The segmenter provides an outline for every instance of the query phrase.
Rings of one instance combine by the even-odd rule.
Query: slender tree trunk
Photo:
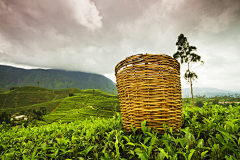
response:
[[[190,79],[191,90],[192,102],[193,107],[194,106],[194,102],[193,93],[192,84],[192,80]]]
[[[190,82],[191,90],[192,102],[193,107],[194,105],[193,93],[192,84],[192,79],[190,77]],[[188,71],[190,72],[189,66],[189,62],[188,65]]]

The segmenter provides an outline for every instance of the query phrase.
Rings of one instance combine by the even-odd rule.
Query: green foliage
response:
[[[32,120],[32,121],[30,125],[30,127],[33,127],[38,126],[38,122],[37,119],[36,119]]]
[[[38,87],[28,86],[24,86],[26,87],[19,87],[19,88],[8,93],[4,93],[0,94],[0,104],[2,104],[2,106],[0,106],[0,111],[7,111],[11,113],[12,114],[16,114],[14,113],[19,112],[25,111],[30,107],[40,111],[40,107],[46,107],[46,112],[51,112],[59,103],[62,99],[68,97],[69,93],[70,92],[75,91],[76,93],[80,92],[80,90],[74,88],[70,89],[52,90]]]
[[[177,40],[176,44],[178,48],[177,47],[177,51],[178,52],[174,53],[173,58],[176,59],[180,59],[180,63],[185,63],[196,62],[201,61],[201,56],[198,55],[193,52],[197,50],[198,49],[194,46],[189,46],[189,42],[188,42],[186,37],[182,34],[181,33],[178,37],[178,42]]]
[[[11,125],[6,123],[7,122],[2,122],[0,125],[0,134],[2,132],[6,132],[10,129]],[[0,147],[1,148],[1,145]],[[1,150],[2,149],[0,149],[0,150]],[[0,151],[0,153],[1,153],[1,152]]]
[[[71,97],[75,95],[73,93],[69,93],[69,97]]]
[[[42,114],[41,110],[36,111],[35,109],[29,108],[28,108],[26,113],[28,120],[28,121],[39,120],[43,120],[42,115],[43,117],[43,112]]]
[[[10,91],[12,91],[19,88],[20,87],[12,87],[11,86]]]
[[[89,90],[83,90],[79,92],[74,92],[75,96],[71,97],[68,97],[61,101],[54,111],[50,114],[43,116],[43,120],[48,123],[51,123],[60,121],[65,122],[69,122],[67,123],[77,120],[83,120],[87,118],[89,120],[90,116],[94,116],[106,118],[112,117],[115,113],[120,111],[119,101],[118,96],[107,93],[98,89],[94,89],[94,93],[92,89],[87,89]],[[115,109],[115,104],[116,106],[116,112]]]
[[[182,128],[178,131],[173,133],[171,128],[164,124],[165,134],[160,134],[154,129],[147,128],[148,122],[144,120],[141,124],[141,129],[132,128],[133,132],[129,133],[122,129],[121,115],[117,113],[117,120],[115,117],[107,119],[91,117],[88,119],[75,121],[70,123],[55,122],[46,126],[22,128],[13,127],[12,130],[3,130],[0,135],[0,141],[1,159],[27,159],[28,156],[32,159],[120,159],[147,159],[151,160],[156,159],[184,160],[189,159],[195,160],[204,159],[240,159],[239,153],[240,147],[240,106],[226,108],[218,105],[212,105],[211,108],[205,106],[201,108],[197,107],[189,108],[183,108],[182,123]]]
[[[94,106],[96,106],[96,108],[107,110],[112,111],[110,110],[115,110],[115,105],[116,107],[116,111],[119,112],[120,112],[120,104],[118,99],[114,99],[112,100],[108,100],[100,102],[95,103]]]
[[[203,107],[203,105],[204,105],[202,101],[197,101],[195,105],[199,107]]]
[[[37,111],[35,114],[37,115],[37,120],[42,120],[42,112],[41,111]]]
[[[46,107],[41,107],[40,110],[42,114],[42,115],[46,115],[46,111],[47,111]]]
[[[9,90],[4,88],[0,88],[0,93],[3,93],[9,91]]]
[[[188,83],[192,83],[190,82],[192,81],[198,78],[198,77],[195,72],[191,72],[190,70],[187,70],[184,75],[185,81],[186,79]]]
[[[219,100],[220,99],[214,99],[213,103],[214,105],[218,104]]]
[[[9,124],[11,119],[11,114],[5,111],[1,111],[3,112],[0,112],[0,125],[3,121],[4,122]]]
[[[200,56],[193,52],[197,50],[198,49],[194,46],[190,46],[188,40],[187,42],[187,38],[182,34],[181,33],[178,37],[178,42],[177,40],[176,44],[178,48],[177,47],[177,52],[173,54],[173,58],[176,59],[180,59],[180,62],[181,64],[186,63],[188,64],[188,68],[185,73],[184,76],[184,77],[190,85],[191,88],[192,102],[194,106],[193,92],[192,88],[192,84],[193,80],[197,79],[198,77],[196,73],[192,71],[190,71],[190,63],[201,62],[202,64],[205,62],[201,61],[201,56]]]

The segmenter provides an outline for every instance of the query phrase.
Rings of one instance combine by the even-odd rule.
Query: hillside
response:
[[[15,89],[15,90],[3,93],[0,94],[0,111],[7,111],[13,114],[17,112],[24,112],[29,108],[39,110],[41,106],[42,107],[46,107],[48,113],[49,112],[50,113],[63,99],[69,96],[69,93],[74,92],[76,93],[81,92],[79,89],[73,88],[63,89],[59,89],[55,90],[42,88],[40,87],[29,86],[25,86]]]
[[[118,96],[110,94],[107,93],[97,89],[95,89],[93,93],[93,89],[90,89],[86,90],[81,91],[83,92],[74,93],[74,97],[68,97],[62,100],[54,110],[49,114],[43,117],[44,121],[48,123],[57,122],[57,121],[66,122],[72,122],[76,120],[82,120],[89,119],[91,115],[92,116],[107,118],[112,117],[116,112],[120,112],[120,106]]]
[[[12,114],[26,114],[27,110],[30,109],[40,110],[41,107],[45,107],[47,114],[43,116],[43,120],[48,123],[59,121],[66,122],[71,122],[77,119],[85,119],[91,116],[108,117],[114,116],[115,112],[120,112],[120,108],[118,96],[108,93],[98,89],[94,89],[81,90],[74,88],[63,89],[59,89],[55,90],[32,86],[24,86],[8,92],[0,93],[0,112],[6,111]],[[69,93],[73,93],[75,96],[69,97]]]
[[[117,93],[116,84],[109,79],[102,75],[90,73],[88,73],[73,71],[56,70],[50,69],[32,69],[28,70],[20,68],[10,67],[12,66],[6,66],[0,65],[0,88],[10,89],[12,87],[33,86],[37,86],[50,89],[60,89],[68,87],[72,88],[87,89],[100,89],[104,91],[109,93],[113,93],[113,88],[115,92],[115,94]]]

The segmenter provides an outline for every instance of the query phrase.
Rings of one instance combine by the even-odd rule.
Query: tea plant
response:
[[[165,133],[161,134],[155,129],[148,128],[148,121],[143,121],[140,129],[132,128],[132,132],[128,133],[123,128],[119,112],[116,118],[102,118],[90,117],[89,119],[79,120],[69,123],[55,122],[46,126],[22,128],[15,127],[10,130],[5,126],[0,126],[6,129],[1,130],[0,139],[0,151],[1,159],[62,159],[95,159],[108,160],[113,159],[118,160],[131,159],[154,160],[152,159],[163,160],[190,160],[209,159],[213,160],[230,159],[240,159],[240,134],[239,130],[240,126],[240,106],[236,106],[227,108],[217,105],[212,105],[210,108],[205,105],[201,108],[195,107],[190,108],[186,107],[183,108],[182,123],[182,128],[173,134],[173,128],[169,128],[165,123],[163,126]]]

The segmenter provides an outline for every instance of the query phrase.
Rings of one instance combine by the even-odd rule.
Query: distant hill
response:
[[[0,88],[10,89],[12,87],[33,86],[37,86],[50,89],[62,89],[68,87],[72,88],[87,89],[100,89],[106,92],[113,93],[113,88],[114,90],[116,95],[117,91],[116,84],[109,79],[102,75],[90,73],[81,72],[77,71],[69,71],[49,69],[30,69],[30,70],[8,66],[0,65]]]
[[[226,90],[219,89],[215,88],[205,88],[197,87],[193,87],[193,91],[194,95],[199,95],[203,96],[204,95],[208,97],[210,97],[218,95],[228,95],[229,92],[231,94],[238,93],[240,92],[234,92]],[[184,98],[188,96],[191,96],[191,89],[189,88],[182,88],[182,97]]]

